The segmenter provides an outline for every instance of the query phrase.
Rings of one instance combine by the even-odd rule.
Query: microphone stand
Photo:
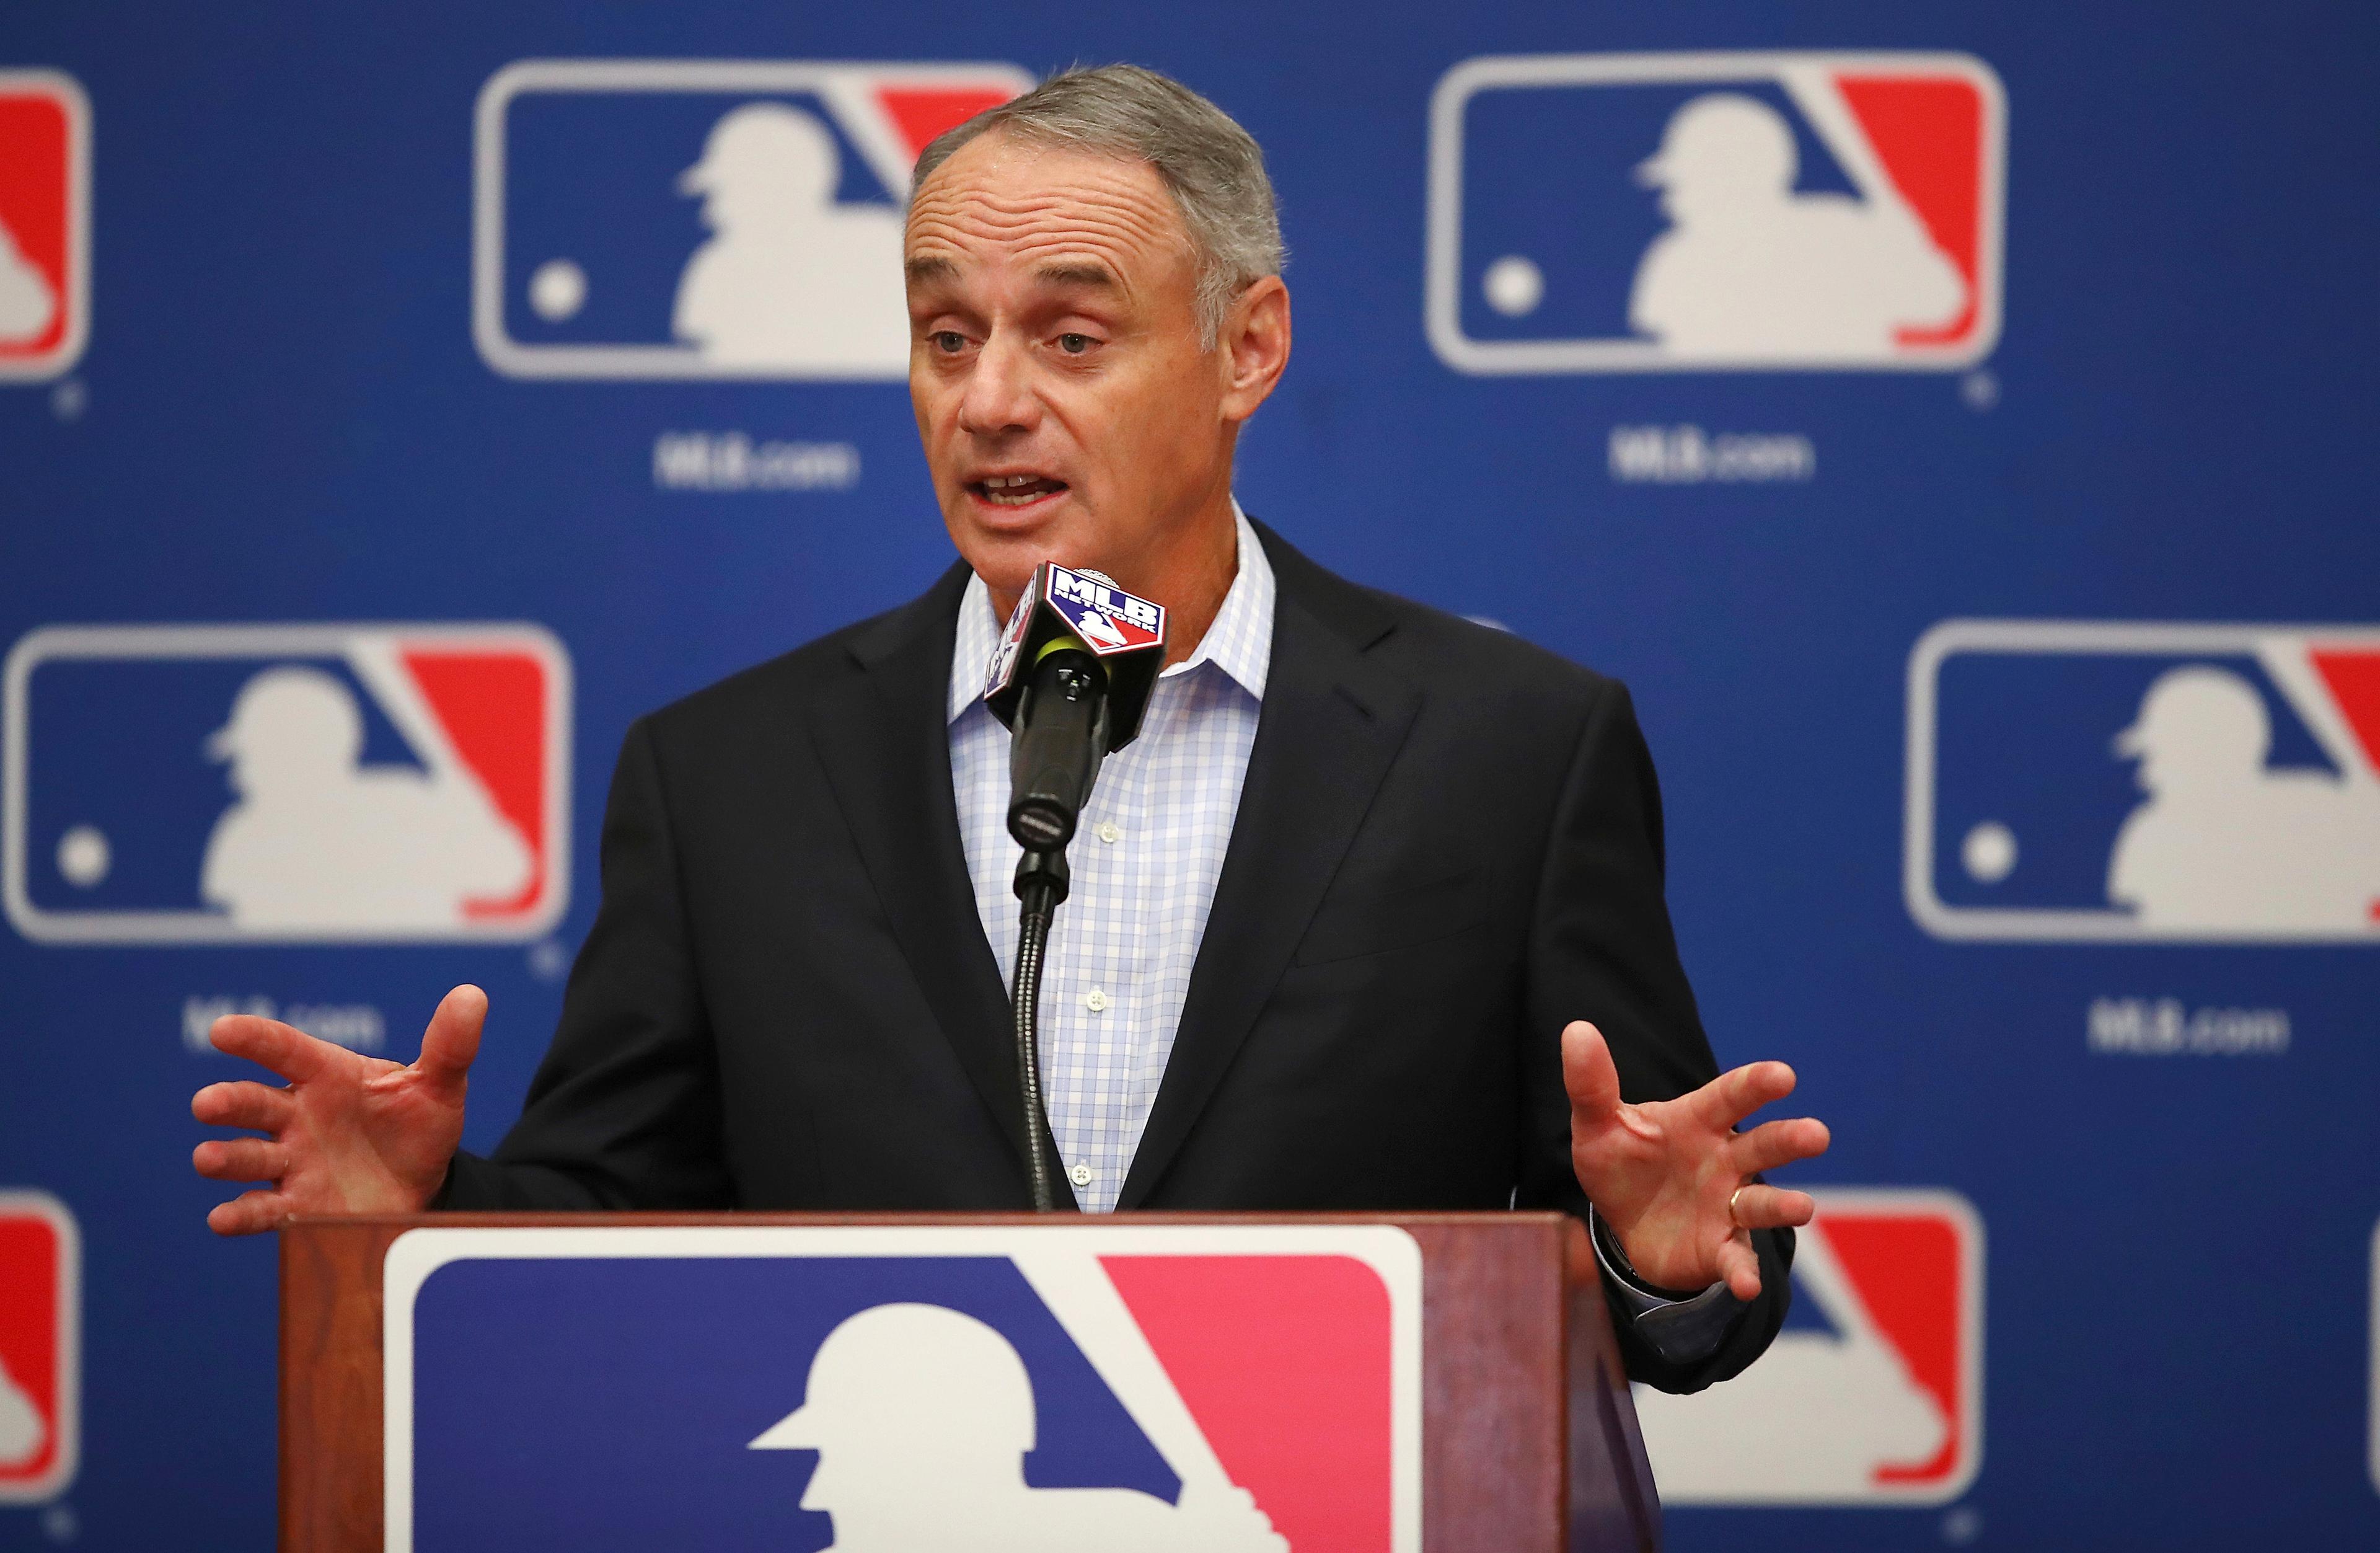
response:
[[[1023,908],[1012,992],[1013,1021],[1026,1137],[1026,1159],[1035,1211],[1050,1214],[1056,1207],[1045,1138],[1050,1126],[1041,1089],[1038,1053],[1038,1004],[1047,944],[1056,909],[1069,895],[1070,876],[1062,843],[1054,848],[1024,851],[1013,885]]]

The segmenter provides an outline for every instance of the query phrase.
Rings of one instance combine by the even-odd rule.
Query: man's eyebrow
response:
[[[1078,261],[1044,265],[1036,272],[1037,278],[1045,283],[1114,290],[1121,290],[1120,283],[1106,266],[1093,262]]]
[[[926,256],[907,260],[905,266],[906,280],[912,285],[954,280],[957,275],[957,267],[949,258],[935,256]]]

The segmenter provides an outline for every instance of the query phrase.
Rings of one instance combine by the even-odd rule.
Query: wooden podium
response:
[[[1650,1550],[1659,1546],[1658,1507],[1593,1259],[1581,1226],[1559,1214],[1502,1213],[1375,1216],[1111,1215],[1099,1222],[1130,1226],[1393,1226],[1419,1246],[1421,1273],[1421,1533],[1427,1553]],[[383,1263],[392,1242],[413,1229],[674,1227],[813,1229],[860,1226],[968,1226],[1030,1233],[1053,1223],[1032,1216],[446,1214],[421,1216],[296,1219],[281,1233],[280,1545],[285,1553],[346,1553],[383,1547]]]

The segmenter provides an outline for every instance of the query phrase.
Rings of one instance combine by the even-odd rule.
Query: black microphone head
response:
[[[1164,606],[1124,592],[1100,572],[1063,567],[1051,562],[1037,568],[1002,634],[989,668],[984,700],[995,717],[1011,728],[1032,666],[1056,646],[1076,647],[1090,654],[1105,676],[1107,741],[1103,754],[1123,747],[1136,736],[1156,679],[1164,664],[1167,618]]]

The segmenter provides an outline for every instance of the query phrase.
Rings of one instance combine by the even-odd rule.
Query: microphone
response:
[[[1037,1212],[1054,1210],[1047,1119],[1039,1077],[1038,1016],[1041,977],[1055,910],[1070,892],[1065,853],[1105,756],[1134,740],[1164,659],[1166,615],[1161,605],[1125,593],[1102,573],[1050,564],[1037,568],[992,655],[984,695],[988,707],[1012,732],[1012,795],[1008,827],[1023,850],[1013,887],[1022,907],[1012,991],[1012,1020],[1031,1192]]]
[[[1046,563],[1035,571],[990,662],[984,696],[990,711],[1012,730],[1012,800],[1008,819],[1011,834],[1028,853],[1062,850],[1071,839],[1104,758],[1135,739],[1164,656],[1166,616],[1163,606],[1123,592],[1102,573]]]

